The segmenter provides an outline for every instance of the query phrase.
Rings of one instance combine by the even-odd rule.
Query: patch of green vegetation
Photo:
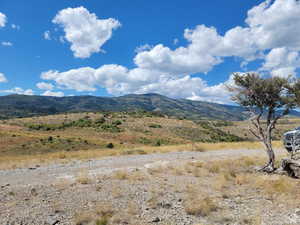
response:
[[[212,124],[216,127],[233,126],[235,124],[231,121],[219,120],[221,121],[217,121]]]
[[[140,137],[139,139],[139,143],[146,145],[159,146],[163,145],[167,145],[170,144],[170,141],[166,139],[149,139],[144,137]]]
[[[206,134],[203,130],[199,128],[183,127],[175,127],[172,131],[177,135],[182,138],[196,142],[206,142],[205,135]]]
[[[31,130],[35,130],[48,131],[52,131],[66,128],[66,126],[63,122],[63,124],[25,124],[25,126],[29,128]]]
[[[96,221],[96,225],[107,225],[109,221],[107,218],[108,217],[103,217],[97,220]]]
[[[103,124],[102,127],[101,125],[99,129],[98,127],[98,131],[104,131],[113,133],[117,133],[122,131],[123,130],[116,125],[112,124]]]
[[[139,143],[147,145],[152,144],[152,140],[149,139],[144,137],[140,137],[139,139]]]
[[[237,136],[228,132],[226,132],[215,127],[214,128],[214,124],[209,121],[198,121],[198,123],[201,127],[205,129],[205,133],[211,137],[205,141],[210,142],[214,142],[212,143],[221,142],[236,142],[243,141],[246,139]]]
[[[130,111],[126,113],[132,117],[136,118],[151,117],[149,118],[156,117],[164,117],[165,115],[163,113],[154,111],[138,110],[134,110],[136,111]]]
[[[114,147],[113,143],[110,143],[105,146],[108,148],[113,149]]]
[[[118,126],[122,124],[123,123],[119,120],[112,121],[111,123],[103,117],[99,118],[95,120],[90,119],[89,116],[84,116],[86,117],[77,120],[66,123],[64,122],[60,124],[28,124],[30,123],[25,124],[25,127],[27,127],[31,130],[52,131],[65,129],[70,127],[91,128],[97,128],[98,131],[102,131],[113,132],[113,133],[123,131]]]
[[[15,146],[9,149],[8,153],[10,152],[13,154],[24,155],[28,155],[39,154],[55,152],[66,151],[66,152],[71,151],[85,150],[98,147],[102,147],[95,144],[91,143],[86,140],[85,140],[78,138],[63,138],[50,136],[46,138],[42,138],[34,140],[18,145]]]
[[[159,124],[150,124],[149,127],[152,128],[161,128],[163,127]]]

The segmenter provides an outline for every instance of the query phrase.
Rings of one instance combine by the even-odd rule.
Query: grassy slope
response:
[[[70,158],[90,158],[104,156],[126,154],[145,154],[155,152],[161,152],[190,150],[203,151],[213,149],[238,148],[260,148],[260,144],[252,142],[256,140],[248,132],[248,122],[200,121],[183,120],[157,116],[150,113],[109,113],[105,114],[95,113],[73,113],[66,114],[18,119],[5,120],[0,123],[0,164],[10,160],[11,161],[37,158],[47,160],[47,158],[59,159]],[[300,123],[300,119],[283,119],[279,123],[275,132],[275,140],[280,140],[282,133],[293,128]],[[281,141],[277,141],[275,147],[281,147]],[[249,141],[242,143],[238,141]]]

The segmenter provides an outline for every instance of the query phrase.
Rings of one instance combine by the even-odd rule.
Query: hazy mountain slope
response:
[[[85,96],[57,97],[35,96],[16,95],[0,96],[0,118],[27,117],[37,115],[43,115],[68,112],[103,111],[132,111],[136,110],[159,111],[170,116],[183,117],[191,119],[211,118],[212,119],[241,120],[247,118],[247,114],[242,107],[224,105],[200,101],[194,101],[182,99],[174,99],[156,94],[146,94],[142,95],[129,95],[118,97],[105,97]],[[293,112],[294,116],[299,116],[300,112]]]

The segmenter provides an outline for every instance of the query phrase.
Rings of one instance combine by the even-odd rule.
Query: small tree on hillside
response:
[[[250,119],[252,126],[250,126],[250,132],[258,139],[262,142],[264,146],[269,159],[265,167],[262,168],[263,171],[271,172],[275,170],[275,155],[272,146],[272,132],[278,120],[289,113],[292,108],[296,107],[296,92],[297,88],[293,82],[291,82],[289,78],[274,77],[268,78],[262,78],[256,73],[248,73],[244,74],[236,73],[234,76],[234,85],[227,88],[234,94],[232,100],[249,109],[251,115]]]

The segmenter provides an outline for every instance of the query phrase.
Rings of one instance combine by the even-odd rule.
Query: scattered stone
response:
[[[60,221],[55,218],[49,217],[48,216],[46,223],[48,225],[57,225]]]
[[[32,170],[38,169],[35,167],[30,167],[27,169]]]
[[[4,184],[6,185],[2,185],[1,188],[4,188],[10,186],[10,184]]]
[[[31,191],[30,191],[32,196],[37,196],[38,194],[36,189],[34,188],[32,188]]]
[[[172,207],[171,203],[166,203],[162,202],[157,205],[163,208],[168,209]]]
[[[153,220],[151,221],[154,223],[156,223],[161,221],[159,217],[157,217]]]

